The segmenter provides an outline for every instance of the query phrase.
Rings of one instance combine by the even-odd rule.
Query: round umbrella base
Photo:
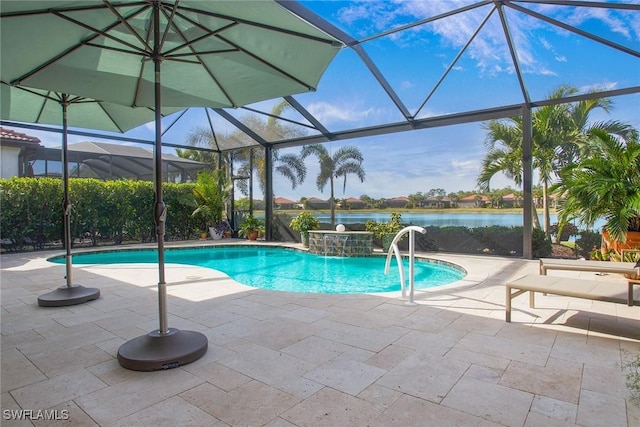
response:
[[[147,334],[128,341],[118,349],[117,359],[120,365],[125,368],[138,371],[150,371],[173,368],[190,363],[200,358],[206,353],[208,346],[208,340],[206,336],[200,333],[192,331],[184,331],[170,328],[166,334],[160,334],[160,330],[154,330]]]
[[[38,305],[45,307],[57,307],[81,304],[93,300],[98,299],[100,295],[100,290],[96,288],[87,288],[81,285],[72,285],[70,286],[62,286],[53,291],[38,297]]]

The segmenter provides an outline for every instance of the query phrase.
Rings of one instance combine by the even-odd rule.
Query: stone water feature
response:
[[[343,231],[321,230],[309,231],[309,252],[322,255],[331,256],[347,257],[366,256],[371,256],[373,252],[373,233],[364,231]]]

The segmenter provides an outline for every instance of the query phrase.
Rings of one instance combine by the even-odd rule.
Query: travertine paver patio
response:
[[[537,309],[530,309],[525,295],[514,300],[513,324],[504,322],[504,281],[537,271],[537,262],[518,259],[437,254],[428,256],[457,263],[470,272],[465,279],[455,284],[416,294],[418,306],[408,306],[395,295],[324,295],[265,291],[241,285],[213,270],[167,264],[169,326],[203,332],[209,339],[209,351],[198,361],[169,371],[135,372],[120,367],[115,357],[118,347],[126,341],[157,328],[157,269],[156,265],[98,266],[74,266],[74,282],[101,289],[102,298],[85,304],[63,308],[38,308],[36,297],[64,284],[64,266],[45,261],[54,251],[1,255],[2,425],[145,426],[559,426],[640,427],[640,406],[632,405],[620,366],[621,359],[640,352],[640,308],[553,296],[537,296]],[[19,409],[36,411],[68,410],[68,421],[8,420]],[[591,273],[554,272],[600,280],[623,280],[615,276],[598,276]]]

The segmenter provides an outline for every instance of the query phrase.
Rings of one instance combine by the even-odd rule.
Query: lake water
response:
[[[504,226],[523,226],[523,217],[521,213],[458,213],[452,212],[424,213],[402,213],[402,222],[406,224],[410,224],[422,226],[435,226],[439,227],[452,226],[462,226],[472,228],[497,225]],[[345,224],[364,223],[368,220],[373,220],[379,222],[385,222],[389,220],[390,216],[390,212],[374,212],[360,213],[351,211],[347,213],[343,212],[335,212],[336,224],[340,223]],[[330,213],[314,213],[314,216],[319,219],[321,223],[330,223]],[[553,213],[550,217],[551,224],[557,223],[557,216]],[[595,224],[595,230],[599,229],[604,222],[600,221]],[[542,215],[538,215],[541,224],[543,220]],[[577,224],[579,228],[585,229]]]

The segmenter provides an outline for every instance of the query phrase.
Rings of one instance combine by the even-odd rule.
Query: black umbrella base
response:
[[[81,304],[93,300],[98,299],[100,295],[100,290],[96,288],[87,288],[81,285],[76,285],[68,286],[64,285],[51,292],[42,295],[38,297],[38,305],[45,307],[60,307]]]
[[[118,349],[117,359],[120,365],[125,368],[138,371],[150,371],[175,368],[195,361],[201,357],[207,352],[208,340],[206,336],[200,333],[192,331],[185,331],[169,328],[167,334],[160,334],[160,330],[155,330],[146,335],[129,340]]]

